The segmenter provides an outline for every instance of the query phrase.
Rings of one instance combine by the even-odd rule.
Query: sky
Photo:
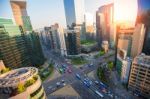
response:
[[[58,23],[65,28],[66,26],[66,22],[64,9],[63,0],[26,0],[27,2],[27,10],[28,14],[30,17],[32,25],[34,29],[42,28],[45,26],[49,26],[53,24]],[[99,7],[105,4],[107,4],[113,2],[114,2],[115,10],[115,20],[134,20],[136,19],[137,11],[137,0],[85,0],[85,12],[91,13],[94,17],[94,21],[95,21],[96,9],[97,11]],[[10,0],[0,0],[0,17],[8,18],[12,18],[13,20],[13,16],[9,1]],[[150,0],[138,0],[141,7],[146,9],[150,7]]]
[[[32,25],[34,29],[43,28],[45,26],[49,26],[57,22],[58,23],[64,27],[66,26],[65,14],[64,9],[63,0],[27,0],[27,10],[28,14],[30,17]],[[102,5],[107,4],[112,2],[112,0],[85,0],[85,11],[90,13],[93,14],[95,20],[96,10]],[[13,16],[9,1],[10,0],[0,0],[0,17],[9,18],[13,18]]]

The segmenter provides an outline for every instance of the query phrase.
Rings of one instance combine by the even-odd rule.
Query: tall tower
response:
[[[15,20],[17,25],[22,26],[25,31],[32,31],[32,26],[30,20],[30,18],[27,13],[26,6],[26,0],[10,0],[10,2],[12,9]]]
[[[85,13],[84,4],[84,0],[64,0],[64,6],[65,10],[66,22],[67,26],[70,26],[71,27],[73,23],[78,24],[82,24],[84,21],[84,11]]]
[[[139,24],[144,24],[145,28],[145,36],[143,44],[143,48],[142,52],[146,54],[146,55],[150,55],[150,43],[149,45],[150,39],[150,12],[149,14],[150,8],[150,1],[148,0],[138,0],[138,13],[136,23]]]
[[[27,2],[26,4],[26,0],[10,0],[10,2],[12,9],[15,20],[17,25],[20,26],[21,30],[21,34],[22,33],[24,38],[26,42],[26,46],[28,49],[29,54],[31,58],[32,64],[33,66],[42,65],[44,62],[44,57],[42,51],[42,50],[39,39],[38,34],[33,31],[31,23],[30,18],[27,13],[26,6]]]
[[[103,40],[104,41],[110,41],[111,44],[113,41],[113,44],[115,40],[114,36],[115,34],[112,30],[114,23],[113,17],[114,5],[113,3],[110,4],[102,6],[97,10],[96,15],[96,20],[97,36],[97,40],[100,47]],[[113,45],[112,43],[111,45]]]

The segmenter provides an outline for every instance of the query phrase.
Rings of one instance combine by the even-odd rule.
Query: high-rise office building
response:
[[[131,69],[129,81],[128,87],[130,91],[131,90],[137,94],[142,95],[145,97],[149,98],[150,96],[150,56],[144,55],[146,54],[142,54],[134,58]]]
[[[64,35],[64,31],[63,27],[62,27],[56,23],[56,24],[49,26],[51,27],[46,27],[42,30],[39,31],[40,36],[42,41],[44,45],[46,45],[47,48],[51,50],[53,50],[57,52],[61,53],[62,56],[66,56],[67,55],[66,48],[65,40]]]
[[[140,54],[141,54],[143,48],[143,44],[145,36],[145,29],[146,31],[144,24],[136,24],[133,35],[132,45],[131,52],[131,57],[133,58]]]
[[[8,19],[0,18],[0,59],[4,61],[5,65],[10,68],[16,68],[24,66],[31,66],[31,63],[29,54],[26,46],[25,41],[23,38],[23,35],[22,35],[20,30],[18,26],[14,25],[11,19]]]
[[[15,21],[18,26],[23,26],[23,29],[26,31],[32,31],[32,26],[30,20],[30,18],[27,13],[26,6],[26,0],[10,0],[10,2],[12,9]]]
[[[120,76],[121,78],[122,70],[122,66],[123,62],[127,57],[131,57],[131,51],[133,38],[134,28],[132,27],[125,26],[123,22],[122,26],[121,23],[118,28],[117,26],[117,38],[116,36],[117,41],[116,39],[117,45],[116,43],[117,48],[116,48],[117,50],[116,55],[117,53],[116,58],[117,56],[116,63],[116,68],[118,72],[118,73]]]
[[[84,21],[85,29],[86,39],[90,39],[95,40],[96,38],[96,28],[94,24],[94,19],[92,14],[90,13],[85,13],[84,17]]]
[[[81,52],[80,43],[80,30],[78,29],[72,29],[74,30],[68,29],[70,30],[66,30],[65,33],[65,39],[67,51],[67,55],[76,55],[80,53]]]
[[[114,23],[113,22],[113,15],[114,7],[112,6],[115,6],[111,3],[112,4],[105,5],[100,7],[96,13],[96,24],[97,32],[96,30],[97,36],[97,40],[100,47],[103,40],[104,41],[106,40],[110,42],[114,42],[115,39],[114,38],[115,36],[113,35],[115,35],[111,28],[112,28]]]
[[[130,73],[132,60],[131,59],[127,57],[126,59],[122,60],[122,64],[121,75],[121,82],[125,84],[127,84],[129,79],[129,75]]]
[[[27,13],[26,6],[26,0],[10,0],[10,2],[12,9],[14,17],[15,20],[17,25],[20,26],[21,30],[22,33],[25,41],[26,41],[26,45],[28,49],[29,54],[31,58],[32,65],[34,66],[38,66],[44,63],[44,56],[42,52],[42,50],[39,39],[38,35],[32,30],[32,26],[31,23],[30,18]]]
[[[150,1],[148,0],[138,0],[138,12],[137,19],[136,23],[139,24],[144,24],[145,30],[145,36],[143,46],[143,50],[141,51],[147,55],[150,55],[150,43],[149,45],[150,39],[150,17],[149,19],[150,15],[149,11],[150,9]]]
[[[79,25],[83,24],[84,20],[84,14],[85,10],[84,5],[84,0],[64,0],[64,6],[66,19],[66,23],[68,27],[71,27],[73,23],[74,24],[79,24]]]

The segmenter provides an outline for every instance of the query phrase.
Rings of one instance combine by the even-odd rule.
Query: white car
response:
[[[66,86],[66,83],[63,83],[63,86]]]
[[[48,89],[52,89],[52,86],[48,86]]]
[[[60,82],[57,82],[56,85],[59,86],[60,86]]]

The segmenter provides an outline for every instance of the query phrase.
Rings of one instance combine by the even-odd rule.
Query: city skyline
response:
[[[0,98],[5,99],[55,99],[59,98],[68,99],[143,99],[149,99],[150,95],[150,20],[150,0],[35,0],[10,0],[0,0]]]
[[[33,25],[33,29],[37,29],[42,28],[45,26],[50,26],[51,24],[58,23],[64,27],[65,29],[66,25],[66,22],[64,9],[64,5],[63,0],[50,0],[52,1],[45,0],[45,2],[41,1],[43,0],[38,0],[35,5],[35,2],[31,0],[26,0],[27,2],[27,8],[28,14],[30,17],[32,25]],[[98,8],[99,6],[112,2],[112,0],[96,0],[92,1],[90,0],[86,0],[85,3],[85,11],[91,13],[92,13],[93,16],[95,16],[95,12]],[[0,17],[4,17],[14,19],[13,16],[9,1],[10,0],[1,0],[0,3],[0,10],[1,8],[0,13],[1,11],[0,16]],[[57,13],[55,12],[59,12],[60,13]],[[36,11],[38,10],[39,12]],[[49,10],[49,14],[48,12]],[[6,9],[7,8],[9,9]],[[55,11],[54,10],[55,8]]]

